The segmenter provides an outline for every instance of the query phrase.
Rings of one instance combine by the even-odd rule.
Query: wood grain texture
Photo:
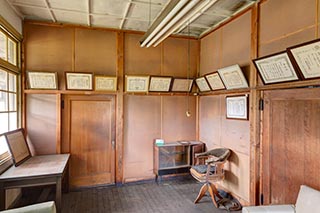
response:
[[[320,118],[320,92],[318,88],[315,89],[301,89],[265,92],[265,101],[264,122],[263,152],[265,156],[264,160],[263,169],[264,191],[266,203],[274,203],[278,204],[287,203],[294,203],[295,201],[301,184],[305,184],[317,189],[320,188],[319,174],[320,166],[319,162],[315,160],[317,154],[320,150],[320,123],[318,122]]]
[[[217,71],[218,68],[221,68],[221,43],[222,29],[215,31],[210,34],[202,39],[200,41],[201,45],[200,58],[200,76],[212,72]]]
[[[115,32],[101,31],[95,30],[81,29],[75,28],[75,71],[92,72],[99,74],[115,76],[116,75],[117,57],[117,51],[116,38],[117,34]]]
[[[160,111],[161,110],[160,103],[160,97],[154,96],[139,96],[125,95],[124,100],[124,166],[123,170],[124,174],[124,181],[126,182],[150,178],[154,177],[153,170],[153,143],[155,138],[160,138],[160,128],[161,124]]]
[[[130,75],[140,75],[144,74],[151,75],[161,75],[161,45],[155,48],[141,48],[140,45],[139,40],[141,37],[141,35],[129,34],[125,34],[124,41],[124,56],[125,70],[125,74]]]
[[[58,114],[56,95],[52,94],[27,94],[26,97],[26,103],[27,129],[28,135],[36,151],[39,155],[44,154],[55,154],[57,149],[57,137],[59,137],[56,133],[57,128],[61,128],[57,124],[57,117],[61,115]]]
[[[260,38],[262,43],[266,42],[273,39],[280,37],[289,33],[297,31],[304,28],[315,24],[316,16],[316,0],[307,0],[303,1],[297,0],[291,0],[289,6],[287,0],[269,0],[262,3],[260,8],[261,12],[260,21]]]
[[[25,24],[24,28],[26,32],[26,37],[25,54],[27,55],[26,60],[26,70],[43,71],[53,71],[58,72],[59,84],[59,89],[64,89],[64,71],[70,71],[72,68],[72,47],[73,33],[72,29],[68,28],[51,27]]]
[[[115,106],[113,97],[104,96],[68,96],[66,99],[67,104],[66,109],[69,115],[65,124],[64,128],[68,130],[66,135],[67,141],[63,141],[69,146],[69,151],[71,155],[70,166],[70,184],[72,188],[105,184],[111,184],[115,182],[115,160],[114,147],[111,142],[115,140],[114,121],[115,123]]]

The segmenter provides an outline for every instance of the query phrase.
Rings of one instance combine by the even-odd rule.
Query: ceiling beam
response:
[[[91,10],[91,0],[87,0],[87,23],[90,28],[91,24],[91,14],[90,16]]]
[[[48,11],[53,22],[57,22],[52,10],[51,10],[50,6],[48,2],[48,0],[44,0],[46,7],[46,8]]]
[[[132,1],[130,0],[128,3],[123,16],[120,24],[119,29],[122,29],[126,20],[128,14],[132,3]]]

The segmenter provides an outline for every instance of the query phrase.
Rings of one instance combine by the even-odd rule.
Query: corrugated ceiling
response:
[[[98,27],[119,29],[141,31],[145,32],[169,1],[167,0],[6,0],[20,17],[24,19],[44,21],[59,23],[68,23],[93,27]],[[198,18],[191,23],[189,29],[183,28],[174,34],[189,35],[194,37],[198,37],[213,29],[248,7],[253,4],[256,0],[219,0]]]

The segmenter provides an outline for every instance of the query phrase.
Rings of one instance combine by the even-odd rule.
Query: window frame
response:
[[[15,100],[16,104],[15,110],[11,110],[9,100],[8,101],[8,107],[7,111],[0,112],[8,114],[8,120],[10,120],[10,112],[16,112],[17,118],[17,122],[16,120],[17,125],[16,127],[17,129],[21,127],[21,121],[22,117],[21,110],[21,99],[22,95],[21,80],[21,49],[22,35],[9,23],[0,15],[0,30],[6,37],[6,60],[0,58],[0,69],[7,73],[7,86],[8,86],[6,90],[0,90],[6,93],[9,99],[10,94],[15,94],[16,96]],[[0,154],[0,175],[4,171],[10,166],[12,165],[12,161],[11,156],[8,149],[8,151]],[[14,49],[15,53],[14,58],[14,63],[9,62],[9,40],[11,40],[15,45]],[[16,79],[15,86],[15,92],[11,91],[9,86],[10,82],[9,75],[11,74],[15,75]],[[4,135],[3,133],[0,133],[1,138]],[[8,125],[10,125],[10,121],[8,121]],[[10,128],[10,126],[7,127]]]

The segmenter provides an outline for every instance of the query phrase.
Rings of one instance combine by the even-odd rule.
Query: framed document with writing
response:
[[[247,95],[243,95],[241,96],[227,96],[226,99],[226,118],[229,119],[239,119],[248,120],[248,99]]]
[[[248,85],[246,80],[239,65],[238,64],[230,66],[219,69],[218,68],[218,72],[224,84],[227,89],[235,89],[248,88]]]
[[[299,80],[297,73],[296,73],[287,53],[288,52],[282,52],[274,54],[255,59],[253,61],[258,72],[264,84],[270,84],[274,83],[287,82]]]
[[[161,76],[151,76],[150,79],[149,92],[169,92],[171,84],[172,78],[173,77]]]
[[[204,92],[211,91],[211,90],[207,81],[205,78],[206,77],[200,77],[195,80],[195,81],[200,91],[200,92]]]
[[[14,165],[17,166],[19,165],[31,157],[31,154],[29,148],[25,139],[24,133],[23,129],[16,129],[18,130],[11,131],[4,134],[10,151],[11,153]]]
[[[32,89],[54,90],[58,89],[58,82],[57,73],[55,72],[51,72],[33,71],[27,71],[27,77],[29,88]]]
[[[316,40],[311,41],[291,47],[290,47],[286,50],[288,50],[289,57],[297,71],[299,71],[303,79],[309,79],[320,78],[320,39],[316,39]]]
[[[92,84],[92,80],[93,74],[91,73],[86,73],[70,72],[66,72],[66,86],[67,90],[91,90],[93,89]]]
[[[113,76],[107,76],[99,75],[95,75],[94,78],[94,87],[95,91],[117,91],[117,77]]]
[[[171,89],[172,92],[190,92],[192,88],[194,79],[180,78],[174,78],[173,83]]]
[[[225,89],[225,87],[220,77],[218,72],[213,72],[215,73],[212,73],[205,75],[205,77],[207,80],[212,91],[213,90],[220,90]]]
[[[146,93],[148,92],[149,80],[149,76],[134,76],[126,75],[125,78],[125,91],[128,92],[141,92]]]

